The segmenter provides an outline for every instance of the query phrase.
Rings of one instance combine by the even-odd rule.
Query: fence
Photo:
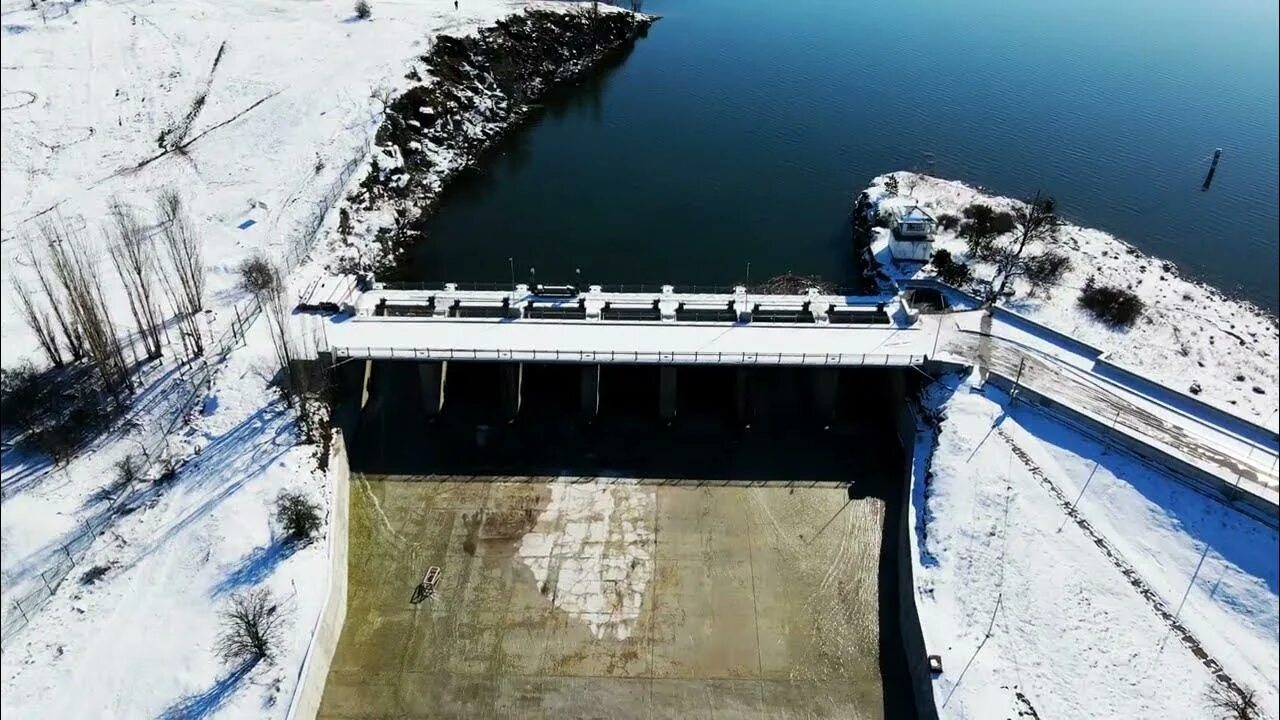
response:
[[[174,382],[178,386],[165,391],[165,396],[178,398],[168,420],[138,443],[145,463],[141,474],[146,476],[166,462],[174,462],[169,449],[169,438],[183,425],[207,392],[222,361],[244,341],[245,333],[263,310],[256,298],[232,306],[234,318],[223,332],[211,340],[202,357],[181,366]],[[88,520],[82,520],[80,529],[62,545],[55,561],[39,572],[41,583],[12,603],[0,626],[0,641],[6,641],[28,624],[31,618],[45,605],[76,566],[87,554],[94,540],[119,516],[116,510],[123,501],[133,498],[135,494],[122,491],[111,499],[107,507]],[[368,151],[365,144],[346,165],[315,204],[285,255],[283,270],[288,273],[300,265],[314,247],[329,210],[334,206],[356,170],[362,165]]]

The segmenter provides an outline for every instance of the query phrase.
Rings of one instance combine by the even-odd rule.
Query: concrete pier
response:
[[[814,371],[812,375],[813,381],[812,396],[816,415],[825,422],[829,422],[835,419],[839,386],[839,371],[835,368],[821,368]]]
[[[581,371],[580,414],[583,419],[592,420],[597,416],[599,409],[601,366],[597,364],[589,364],[582,366]]]
[[[509,419],[514,419],[519,413],[522,401],[523,363],[508,363],[502,365],[501,380],[500,378],[503,414]]]
[[[677,384],[677,367],[665,365],[659,368],[659,412],[661,419],[670,420],[676,416],[678,395]]]
[[[439,414],[443,407],[448,366],[447,362],[421,362],[416,365],[420,384],[423,410],[428,417],[433,417]]]
[[[749,368],[738,367],[735,374],[735,418],[738,424],[746,426],[751,424],[752,420],[751,390],[752,372]]]

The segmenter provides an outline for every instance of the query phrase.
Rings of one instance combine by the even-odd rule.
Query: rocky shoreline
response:
[[[537,114],[539,102],[555,89],[576,83],[629,50],[657,18],[602,5],[587,5],[565,10],[529,10],[502,20],[470,37],[438,36],[428,52],[416,59],[405,78],[415,83],[386,103],[365,177],[341,204],[330,253],[329,271],[345,273],[374,273],[388,278],[405,250],[422,240],[445,183],[461,171],[473,166],[507,134]]]

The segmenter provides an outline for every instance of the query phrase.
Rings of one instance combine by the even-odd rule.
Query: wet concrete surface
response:
[[[894,614],[881,591],[893,548],[881,553],[886,506],[893,512],[895,492],[849,492],[845,482],[767,483],[713,483],[512,477],[357,478],[351,490],[350,587],[348,614],[320,709],[319,718],[755,718],[879,718],[887,715],[885,689],[899,681],[882,671],[881,616]],[[442,570],[433,598],[413,603],[414,588],[433,564]],[[888,476],[859,483],[862,488],[893,485]]]

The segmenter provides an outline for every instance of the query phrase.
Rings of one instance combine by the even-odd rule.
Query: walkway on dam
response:
[[[936,339],[937,322],[917,322],[895,298],[823,295],[816,292],[800,295],[749,295],[742,287],[731,293],[675,293],[672,289],[650,293],[612,293],[597,288],[568,298],[537,295],[522,285],[515,291],[431,291],[375,290],[362,293],[349,314],[324,325],[325,342],[335,358],[654,364],[901,366],[923,364]]]

